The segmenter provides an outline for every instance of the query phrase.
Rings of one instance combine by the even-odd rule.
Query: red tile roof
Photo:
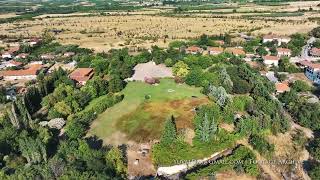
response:
[[[197,46],[192,46],[190,48],[189,46],[186,50],[188,51],[195,52],[199,52],[203,49]]]
[[[17,66],[21,66],[23,63],[16,61],[13,60],[9,61],[9,63],[14,65]]]
[[[290,91],[290,86],[289,88],[288,83],[284,82],[282,83],[277,83],[275,84],[276,90],[277,92],[281,92]]]
[[[11,47],[7,52],[11,54],[11,53],[15,53],[15,52],[19,51],[20,47],[18,46],[13,46],[15,47]]]
[[[78,82],[82,81],[86,81],[90,79],[93,75],[94,73],[92,68],[79,68],[75,70],[68,76],[72,79]]]
[[[33,65],[29,65],[31,66],[27,69],[18,70],[14,70],[0,71],[0,75],[3,76],[22,76],[33,75],[37,75],[39,71],[42,67],[43,66],[39,64],[35,64]]]
[[[267,61],[265,60],[274,61],[279,61],[280,59],[280,58],[276,56],[272,56],[268,55],[267,56],[263,56],[263,60],[264,60]]]
[[[291,50],[286,48],[277,48],[277,52],[287,53],[291,53]]]
[[[303,66],[305,66],[309,67],[313,69],[317,69],[320,68],[320,63],[315,63],[305,60],[303,61],[297,62]]]
[[[227,47],[226,52],[230,53],[234,55],[245,55],[246,54],[242,49],[238,48],[228,48]]]
[[[320,48],[317,48],[315,47],[311,49],[310,54],[316,56],[320,56]]]
[[[221,52],[223,52],[223,48],[219,47],[208,47],[208,51]]]

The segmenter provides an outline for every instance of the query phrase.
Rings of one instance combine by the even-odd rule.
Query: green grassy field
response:
[[[122,92],[125,96],[123,101],[108,109],[104,113],[100,114],[96,120],[93,123],[89,132],[90,135],[96,135],[105,141],[108,141],[110,136],[119,131],[127,135],[127,140],[141,141],[145,139],[158,138],[161,131],[163,123],[168,116],[173,115],[177,117],[177,126],[184,127],[190,126],[192,117],[192,107],[208,102],[204,95],[200,93],[200,89],[183,84],[180,85],[175,83],[172,79],[162,79],[159,85],[156,86],[147,84],[143,82],[130,82]],[[150,96],[150,99],[145,99],[146,94]]]

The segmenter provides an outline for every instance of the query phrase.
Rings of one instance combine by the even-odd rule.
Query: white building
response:
[[[272,34],[267,34],[269,35],[265,35],[263,38],[263,43],[272,42],[277,41],[279,47],[282,43],[284,43],[286,44],[290,42],[291,38],[289,37],[283,36],[279,36]]]
[[[290,57],[292,53],[290,49],[284,48],[277,48],[277,55],[278,57],[287,56],[285,57]]]
[[[266,64],[268,66],[273,66],[271,65],[278,66],[280,58],[276,56],[271,56],[267,55],[269,56],[263,56],[263,60],[264,64]]]

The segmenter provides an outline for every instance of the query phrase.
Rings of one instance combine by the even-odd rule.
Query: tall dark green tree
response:
[[[172,115],[170,118],[166,120],[164,128],[160,142],[163,144],[168,144],[172,143],[176,140],[177,136],[177,131],[174,117]]]

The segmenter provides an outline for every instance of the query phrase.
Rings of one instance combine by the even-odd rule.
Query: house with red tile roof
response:
[[[290,91],[290,87],[288,86],[288,82],[277,82],[279,83],[275,83],[276,91],[278,93],[283,93],[289,91]]]
[[[226,48],[226,50],[225,51],[236,56],[245,56],[246,55],[245,51],[241,48]]]
[[[303,61],[301,61],[297,63],[299,65],[303,67],[304,67],[305,71],[305,73],[306,77],[317,84],[320,84],[320,63],[315,63],[305,60]]]
[[[264,64],[269,65],[267,66],[275,65],[273,66],[278,66],[280,58],[276,56],[266,55],[268,56],[264,56],[262,57],[263,59]]]
[[[42,65],[36,64],[32,65],[30,65],[27,69],[15,70],[10,70],[0,71],[0,76],[2,76],[4,80],[15,80],[22,79],[29,80],[36,79],[37,75],[40,71],[42,69]]]
[[[223,53],[224,49],[220,47],[208,47],[207,50],[209,55],[217,55]]]
[[[23,63],[16,61],[12,60],[10,61],[9,61],[5,63],[4,64],[5,67],[19,67],[23,65]]]
[[[192,55],[198,54],[202,54],[203,53],[203,49],[197,46],[191,46],[189,47],[185,50],[186,54],[194,54]]]
[[[320,48],[313,47],[310,51],[310,54],[311,56],[320,57]]]
[[[78,68],[76,69],[69,75],[70,79],[71,79],[75,81],[79,84],[81,85],[85,85],[88,80],[91,79],[94,74],[93,68]]]
[[[2,54],[2,58],[5,59],[12,59],[15,53],[20,50],[20,47],[18,46],[13,46],[15,47],[10,47],[8,50],[3,52]]]
[[[286,48],[279,48],[275,49],[277,50],[277,56],[280,57],[284,56],[289,57],[291,56],[292,52],[290,49]]]

